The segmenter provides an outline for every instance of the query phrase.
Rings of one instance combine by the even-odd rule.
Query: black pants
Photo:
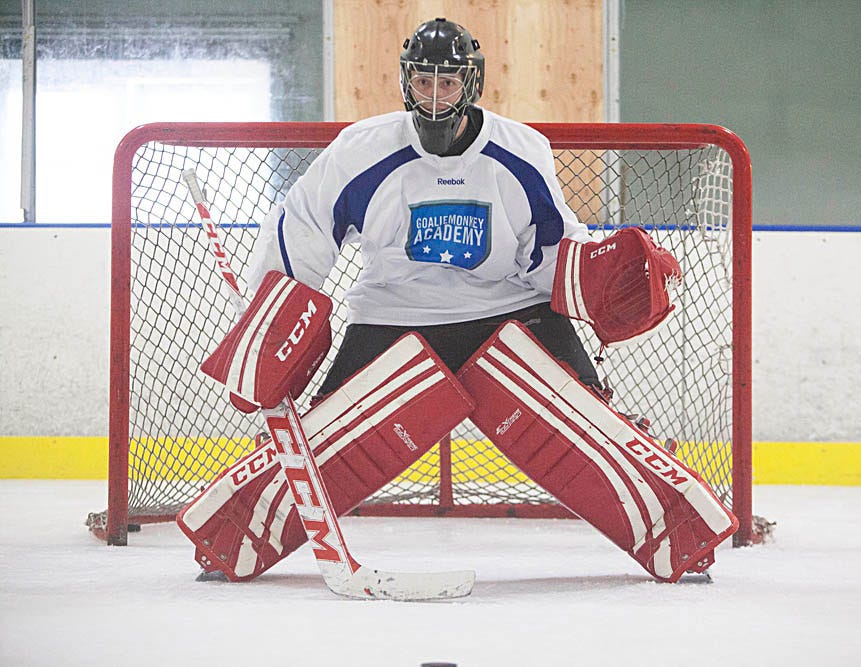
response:
[[[335,390],[351,375],[369,363],[387,349],[402,335],[414,331],[421,335],[452,372],[456,373],[480,346],[506,321],[516,320],[524,324],[554,357],[570,366],[584,384],[600,387],[597,373],[572,324],[567,318],[551,310],[547,302],[506,314],[482,319],[459,323],[417,327],[361,324],[348,325],[345,335],[331,368],[320,389],[320,395],[325,395]]]

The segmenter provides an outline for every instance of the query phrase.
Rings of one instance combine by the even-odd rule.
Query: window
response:
[[[124,134],[140,124],[163,121],[225,121],[322,120],[322,16],[319,2],[289,3],[291,11],[261,13],[260,3],[233,3],[229,14],[171,15],[169,2],[161,13],[148,4],[147,16],[129,16],[135,9],[117,1],[97,15],[89,12],[83,2],[39,3],[37,19],[36,170],[36,222],[57,224],[108,223],[110,218],[113,151]],[[22,105],[21,15],[0,15],[0,222],[21,222],[20,202]]]

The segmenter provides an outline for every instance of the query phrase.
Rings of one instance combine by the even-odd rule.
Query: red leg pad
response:
[[[426,343],[417,334],[408,334],[397,341],[390,349],[345,382],[343,386],[303,416],[302,423],[337,514],[345,514],[404,471],[470,414],[475,405],[466,392]],[[284,472],[276,459],[248,468],[261,451],[268,452],[272,445],[267,443],[230,467],[178,516],[178,524],[197,547],[198,560],[207,570],[220,569],[234,582],[256,577],[306,541],[306,535],[290,494],[276,495],[286,488]],[[236,482],[237,471],[245,471],[241,483]]]
[[[270,441],[241,459],[224,471],[191,503],[177,517],[178,525],[196,546],[195,558],[206,571],[222,570],[232,581],[242,581],[256,577],[285,556],[283,544],[290,532],[291,513],[295,513],[293,498],[277,456],[276,447]]]
[[[474,398],[481,397],[470,419],[527,475],[575,513],[597,528],[659,580],[676,581],[688,569],[695,569],[711,557],[714,547],[737,530],[738,521],[718,500],[706,483],[693,471],[629,421],[611,409],[541,346],[525,327],[515,322],[506,323],[464,366],[457,377]]]

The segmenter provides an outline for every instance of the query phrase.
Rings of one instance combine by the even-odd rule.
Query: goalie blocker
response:
[[[333,308],[331,298],[280,272],[270,271],[265,276],[252,302],[218,347],[201,365],[201,371],[229,389],[231,401],[237,409],[250,414],[260,408],[274,409],[288,395],[296,399],[308,384],[331,346],[331,329],[329,318]]]
[[[611,408],[548,353],[520,323],[508,322],[466,363],[457,376],[470,395],[482,398],[470,418],[516,466],[575,513],[595,527],[661,581],[676,582],[685,571],[703,572],[714,562],[713,548],[737,530],[738,522],[697,474]]]

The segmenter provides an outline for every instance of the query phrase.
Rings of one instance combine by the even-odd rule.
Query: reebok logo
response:
[[[437,182],[438,185],[465,185],[465,178],[453,178],[449,179],[439,178],[438,177]]]

